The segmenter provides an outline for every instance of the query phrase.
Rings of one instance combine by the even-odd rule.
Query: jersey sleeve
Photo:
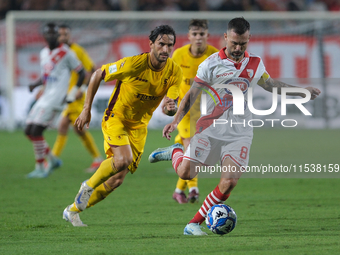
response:
[[[40,52],[39,56],[40,58],[40,63],[41,65],[43,58],[44,50],[43,48]],[[40,77],[43,81],[44,73],[44,68],[40,68]]]
[[[206,60],[199,65],[196,76],[194,79],[195,82],[200,83],[204,83],[211,84],[212,79],[212,75],[209,69],[208,61]]]
[[[167,93],[167,97],[168,97],[175,100],[176,99],[179,97],[180,83],[181,85],[182,77],[183,73],[181,68],[177,67],[176,73],[175,71],[174,73],[173,82],[171,86],[168,90]]]
[[[178,50],[176,50],[173,52],[172,59],[175,63],[179,65],[179,61],[180,63],[179,59],[180,55]]]
[[[115,80],[115,79],[122,80],[126,77],[130,76],[134,71],[135,69],[134,63],[135,62],[131,61],[131,57],[129,57],[118,60],[117,62],[106,64],[101,67],[101,69],[103,72],[103,78],[105,82],[107,82]]]
[[[270,77],[269,73],[266,71],[262,74],[262,75],[258,82],[256,83],[259,85],[263,85]]]
[[[85,49],[81,48],[81,53],[78,55],[79,59],[81,62],[85,70],[89,72],[93,69],[94,69],[95,66],[92,60],[88,54]]]
[[[70,70],[75,70],[73,71],[79,72],[83,67],[81,63],[76,56],[75,53],[70,50],[69,50],[66,57],[67,57],[67,64]]]

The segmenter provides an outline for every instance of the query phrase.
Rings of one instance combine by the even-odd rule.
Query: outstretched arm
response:
[[[103,71],[101,69],[97,69],[92,75],[89,84],[85,101],[82,112],[76,120],[74,124],[77,128],[78,130],[82,131],[85,124],[88,129],[91,118],[91,109],[94,97],[97,91],[99,86],[102,79],[102,73]]]
[[[178,124],[188,112],[190,109],[192,104],[190,104],[190,100],[192,100],[192,103],[196,100],[201,91],[199,88],[204,86],[200,84],[195,82],[194,82],[190,89],[185,95],[182,100],[180,104],[176,115],[172,123],[166,125],[163,130],[163,137],[166,137],[169,141],[171,137],[170,133],[174,131],[176,128]]]
[[[263,81],[261,77],[261,79],[258,83],[259,87],[260,86],[271,93],[274,87],[278,89],[278,94],[281,94],[281,88],[290,88],[288,87],[295,88],[299,88],[299,87],[291,85],[288,84],[281,81],[275,80],[270,77],[265,81]],[[306,87],[305,89],[309,90],[309,91],[311,94],[311,98],[312,100],[316,98],[321,92],[319,89],[312,87]],[[307,96],[303,93],[287,93],[287,95],[292,96],[299,96],[303,97]]]

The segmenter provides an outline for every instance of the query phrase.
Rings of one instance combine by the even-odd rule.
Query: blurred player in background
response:
[[[30,91],[41,85],[45,86],[44,92],[32,108],[29,113],[26,123],[25,133],[33,144],[36,162],[35,169],[26,176],[29,178],[42,178],[47,177],[50,172],[50,168],[44,168],[44,162],[47,157],[49,166],[54,163],[49,147],[43,136],[43,132],[60,112],[64,105],[65,101],[71,102],[75,99],[71,93],[67,94],[69,80],[72,69],[78,74],[78,78],[75,82],[75,90],[78,91],[83,82],[85,75],[82,65],[74,54],[67,45],[60,44],[58,40],[59,35],[58,28],[54,23],[49,23],[43,27],[43,36],[48,45],[40,53],[41,78],[29,86]]]
[[[188,38],[191,43],[175,50],[172,57],[173,61],[177,63],[182,68],[183,74],[183,78],[181,83],[179,100],[178,101],[178,106],[184,96],[188,92],[196,74],[199,64],[212,54],[219,51],[214,47],[207,44],[208,37],[209,37],[207,20],[192,19],[189,24]],[[185,150],[189,144],[191,138],[194,134],[196,130],[196,123],[200,116],[200,100],[197,100],[188,113],[184,117],[177,127],[178,130],[178,134],[175,139],[175,143],[179,143],[183,145]],[[198,202],[199,196],[198,181],[197,176],[191,180],[184,180],[178,177],[176,188],[173,194],[173,199],[181,204],[189,202],[193,203]],[[184,192],[188,186],[189,191],[188,198],[186,196]]]
[[[92,102],[101,81],[107,81],[117,80],[115,88],[110,98],[109,103],[102,120],[102,129],[104,136],[104,147],[107,157],[89,180],[83,182],[73,204],[66,207],[63,213],[63,218],[74,226],[85,226],[78,216],[80,212],[104,199],[116,188],[122,184],[128,172],[134,173],[137,169],[143,152],[147,134],[147,126],[155,110],[164,98],[163,104],[166,108],[165,113],[172,116],[176,113],[175,99],[179,97],[179,87],[182,80],[182,69],[169,58],[176,41],[175,31],[170,26],[162,25],[154,29],[149,36],[150,53],[145,53],[131,57],[127,57],[112,63],[104,65],[94,73],[91,77],[83,110],[75,123],[76,127],[80,130],[90,123]]]
[[[250,147],[253,136],[253,128],[249,125],[236,125],[244,122],[249,123],[253,115],[245,104],[244,115],[233,115],[233,97],[228,90],[216,87],[217,93],[224,103],[215,105],[214,98],[207,97],[207,114],[199,119],[196,126],[197,132],[191,139],[188,149],[184,152],[179,143],[165,148],[158,149],[151,153],[149,159],[151,163],[159,161],[171,160],[176,173],[183,179],[191,179],[197,174],[196,169],[205,165],[210,166],[215,165],[219,160],[223,169],[232,169],[232,171],[222,171],[219,184],[215,188],[206,198],[201,207],[194,217],[184,228],[184,235],[207,235],[199,226],[204,220],[209,209],[216,204],[224,203],[236,185],[243,172],[242,168],[248,165]],[[199,67],[194,82],[189,91],[184,97],[173,122],[165,126],[163,130],[163,136],[170,140],[170,133],[175,130],[178,124],[191,107],[190,100],[194,102],[203,89],[213,91],[216,84],[233,84],[238,86],[246,97],[249,88],[257,84],[271,93],[275,87],[281,95],[281,88],[294,87],[288,84],[272,79],[266,71],[265,67],[260,57],[250,54],[246,51],[250,36],[250,24],[243,18],[236,18],[229,21],[227,31],[224,35],[226,47],[206,59]],[[320,94],[320,90],[309,86],[304,93],[287,93],[287,95],[315,98]],[[214,126],[215,120],[228,120],[229,124]],[[238,123],[233,125],[229,123]]]
[[[59,42],[68,45],[75,54],[82,64],[86,72],[84,83],[80,88],[80,90],[76,90],[75,99],[72,103],[68,104],[67,108],[62,113],[62,117],[58,129],[58,135],[52,150],[52,158],[54,158],[48,166],[48,172],[60,166],[61,164],[59,157],[67,142],[67,135],[70,123],[74,123],[76,119],[81,113],[84,103],[87,86],[90,77],[94,70],[94,63],[84,48],[77,44],[71,41],[71,28],[67,25],[64,24],[59,26]],[[87,130],[81,130],[81,131],[74,127],[75,132],[80,138],[84,146],[91,155],[93,159],[93,163],[87,170],[87,172],[95,172],[103,160],[92,136]],[[78,72],[72,71],[69,83],[69,87],[68,89],[71,94],[74,89],[76,89],[75,84],[78,78]]]

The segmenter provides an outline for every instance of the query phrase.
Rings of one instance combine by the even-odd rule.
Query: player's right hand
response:
[[[176,129],[177,125],[178,124],[171,123],[169,124],[168,124],[164,127],[163,132],[163,137],[164,137],[169,140],[171,139],[171,137],[170,133],[174,131]]]
[[[311,100],[313,100],[318,96],[320,95],[321,91],[319,89],[312,87],[308,87],[305,89],[309,90],[309,91],[311,94]]]
[[[84,109],[83,110],[76,120],[75,121],[74,126],[80,131],[82,131],[84,126],[86,125],[86,128],[89,128],[89,126],[91,119],[91,112]]]

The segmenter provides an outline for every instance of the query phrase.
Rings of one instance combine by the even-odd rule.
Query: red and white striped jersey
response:
[[[67,93],[68,89],[71,70],[79,71],[82,69],[82,65],[75,55],[69,48],[66,44],[61,44],[60,46],[52,50],[52,51],[47,47],[41,50],[40,55],[41,74],[45,89],[42,97],[38,100],[37,104],[50,107],[61,108]]]
[[[263,75],[269,78],[262,60],[259,56],[253,55],[246,52],[243,59],[238,63],[231,60],[225,55],[225,47],[217,53],[213,54],[200,64],[194,81],[205,86],[205,90],[210,91],[210,95],[206,95],[206,115],[203,116],[198,120],[196,128],[199,133],[213,124],[215,119],[223,119],[228,121],[228,124],[218,126],[218,131],[214,130],[214,136],[218,137],[225,136],[229,138],[234,137],[248,135],[252,138],[252,128],[246,123],[253,117],[248,107],[247,98],[248,89],[258,83]],[[216,84],[227,84],[237,86],[243,93],[245,101],[244,115],[233,115],[232,111],[233,103],[233,97],[230,91],[226,88],[216,88]],[[240,124],[236,124],[231,127],[230,123],[245,123],[245,125]]]

